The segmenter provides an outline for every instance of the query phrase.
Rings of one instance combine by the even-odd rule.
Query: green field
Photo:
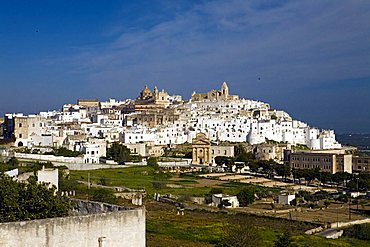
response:
[[[177,215],[177,208],[171,205],[150,201],[151,195],[155,192],[162,194],[168,193],[179,196],[204,196],[214,187],[221,188],[225,194],[235,195],[243,188],[249,188],[263,194],[278,194],[279,189],[266,188],[254,185],[231,182],[223,182],[218,180],[202,179],[195,174],[183,175],[156,172],[152,167],[130,167],[120,169],[108,169],[85,171],[70,171],[70,181],[78,180],[87,182],[88,176],[94,184],[103,184],[109,186],[123,186],[138,189],[145,189],[149,195],[146,200],[147,218],[146,226],[147,234],[147,246],[183,247],[208,246],[216,246],[225,239],[225,231],[234,225],[233,219],[244,220],[245,224],[251,224],[256,230],[260,240],[260,246],[273,246],[277,237],[285,231],[291,232],[294,246],[316,246],[320,247],[333,246],[370,246],[369,242],[359,240],[351,238],[342,238],[338,240],[331,240],[315,236],[304,235],[305,230],[316,227],[317,225],[309,223],[278,218],[259,216],[243,213],[232,213],[228,211],[212,208],[213,212],[203,209],[185,210],[185,215]],[[86,185],[79,185],[82,194],[86,193]]]
[[[274,240],[285,231],[289,231],[292,235],[293,245],[299,247],[321,247],[338,246],[345,247],[356,246],[361,247],[370,246],[370,242],[349,238],[343,238],[336,240],[331,240],[316,236],[311,236],[304,234],[305,230],[315,227],[313,224],[268,217],[255,216],[246,214],[228,214],[220,210],[220,213],[208,212],[204,210],[194,210],[192,211],[186,210],[184,215],[177,215],[177,209],[167,204],[153,202],[146,205],[147,211],[147,246],[154,247],[164,246],[167,247],[176,247],[215,246],[225,238],[225,230],[232,224],[232,220],[236,218],[240,219],[257,228],[257,233],[260,237],[260,246],[274,246]]]
[[[209,193],[210,189],[214,187],[222,188],[224,193],[232,195],[236,195],[242,188],[251,188],[258,192],[267,194],[272,193],[278,193],[280,189],[267,188],[255,185],[231,182],[220,182],[220,184],[216,186],[206,185],[208,184],[200,185],[199,182],[205,180],[193,175],[181,175],[166,173],[156,172],[153,168],[145,166],[137,166],[118,169],[103,169],[87,171],[70,171],[70,179],[87,182],[89,176],[92,183],[110,186],[124,186],[133,189],[145,189],[148,195],[152,195],[156,192],[162,194],[170,194],[178,196],[203,196]]]

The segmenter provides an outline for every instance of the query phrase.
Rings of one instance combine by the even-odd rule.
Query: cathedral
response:
[[[225,100],[223,101],[230,100],[237,100],[239,96],[235,95],[229,95],[229,90],[228,86],[226,82],[223,82],[223,83],[220,90],[212,90],[207,93],[196,93],[194,92],[191,97],[191,101],[193,102],[206,101],[214,101]]]
[[[170,103],[169,101],[169,97],[168,93],[163,90],[159,91],[157,87],[154,88],[153,92],[145,85],[144,89],[140,92],[140,94],[135,101],[135,108],[148,108],[148,106],[150,106],[149,108],[164,108],[168,107]]]

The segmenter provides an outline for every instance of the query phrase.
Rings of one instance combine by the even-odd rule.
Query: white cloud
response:
[[[146,81],[158,81],[160,85],[184,93],[196,88],[209,87],[199,82],[218,83],[222,80],[232,79],[241,86],[250,87],[256,77],[262,74],[266,87],[277,88],[281,86],[300,87],[310,83],[318,83],[335,80],[370,76],[369,48],[370,34],[368,23],[370,23],[370,6],[368,1],[289,1],[276,7],[264,8],[258,7],[260,1],[212,1],[196,5],[190,10],[177,12],[172,19],[160,23],[148,29],[141,29],[137,27],[127,27],[115,30],[125,30],[112,42],[89,48],[85,47],[83,51],[68,59],[71,66],[87,76],[93,85],[98,86],[102,81],[106,85],[111,83],[113,88],[128,85],[119,83],[132,82],[137,83],[128,87],[135,89]]]

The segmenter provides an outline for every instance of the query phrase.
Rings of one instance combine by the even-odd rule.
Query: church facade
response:
[[[217,156],[230,157],[234,157],[234,146],[232,145],[212,145],[210,141],[206,136],[204,133],[198,133],[194,139],[193,137],[192,144],[192,165],[196,165],[216,166],[215,159]]]
[[[237,100],[239,97],[236,95],[229,95],[229,90],[228,86],[226,82],[223,82],[223,83],[220,90],[216,90],[214,89],[210,91],[207,93],[196,93],[194,92],[191,97],[191,101],[193,102],[206,101],[212,101],[225,100],[223,101],[230,100]]]

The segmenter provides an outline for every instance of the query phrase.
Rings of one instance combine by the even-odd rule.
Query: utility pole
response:
[[[91,187],[90,180],[90,174],[88,171],[88,199],[89,201],[90,188]]]
[[[337,228],[339,228],[339,215],[338,210],[339,212],[338,207],[336,211],[337,215]]]
[[[349,210],[349,220],[351,220],[351,195],[350,195],[348,208]]]
[[[359,208],[359,198],[358,200],[359,194],[359,177],[357,177],[357,212]]]

